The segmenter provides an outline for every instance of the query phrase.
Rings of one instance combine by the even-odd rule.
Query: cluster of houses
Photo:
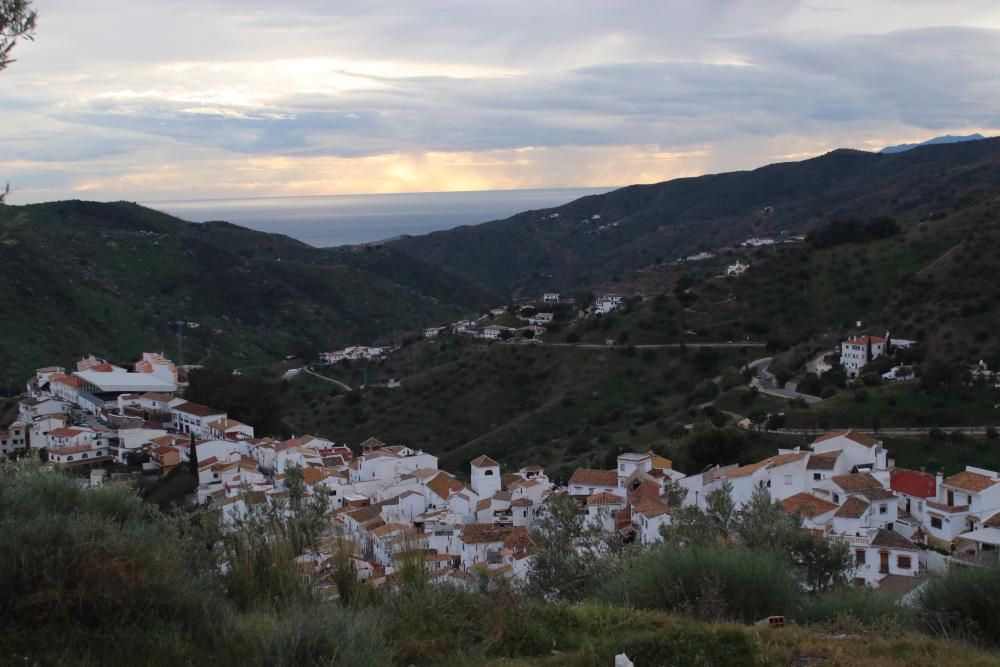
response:
[[[735,263],[727,266],[725,275],[728,277],[737,277],[741,276],[749,269],[749,265],[737,260]]]
[[[616,470],[578,469],[569,480],[568,491],[585,509],[588,521],[647,544],[660,539],[660,528],[671,522],[671,508],[666,499],[668,479],[687,490],[683,504],[706,507],[706,496],[727,484],[737,509],[747,503],[757,487],[763,486],[786,513],[800,516],[804,527],[828,538],[848,544],[854,561],[853,579],[858,585],[878,586],[913,577],[955,561],[998,560],[1000,556],[1000,473],[971,466],[950,477],[896,467],[879,440],[851,429],[820,435],[806,450],[788,449],[753,464],[718,466],[688,477],[672,469],[670,461],[653,453],[620,455]]]
[[[340,350],[329,352],[323,352],[319,354],[319,359],[321,363],[330,364],[335,364],[347,360],[379,360],[391,352],[396,348],[386,347],[351,346]]]
[[[564,493],[576,500],[584,522],[625,540],[651,544],[661,539],[661,529],[672,521],[671,491],[679,487],[687,491],[681,504],[705,507],[707,496],[725,485],[739,508],[762,486],[787,513],[798,515],[807,529],[850,546],[856,583],[877,587],[952,562],[1000,556],[1000,473],[971,466],[949,477],[896,467],[879,439],[853,430],[831,432],[816,438],[807,449],[784,449],[761,461],[743,465],[719,465],[689,476],[673,469],[671,461],[653,452],[620,454],[614,470],[576,469],[564,488],[557,488],[538,465],[505,472],[495,460],[483,455],[470,462],[467,482],[439,468],[437,456],[403,445],[388,445],[372,437],[355,449],[315,435],[283,440],[256,435],[253,426],[230,418],[226,411],[185,400],[176,367],[162,355],[144,354],[131,371],[94,358],[83,359],[72,373],[60,367],[38,368],[20,402],[18,419],[0,432],[0,456],[45,447],[50,465],[57,468],[91,467],[93,483],[102,483],[112,463],[141,466],[146,474],[165,475],[180,465],[197,472],[198,484],[189,501],[218,507],[229,524],[264,506],[283,507],[289,476],[295,468],[307,495],[326,498],[332,536],[320,550],[300,556],[303,573],[330,587],[336,552],[347,545],[359,576],[367,581],[392,583],[405,558],[421,557],[430,577],[471,586],[480,576],[515,578],[524,575],[538,546],[530,532],[551,493]]]

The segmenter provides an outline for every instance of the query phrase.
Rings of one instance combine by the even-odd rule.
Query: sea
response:
[[[614,188],[595,187],[452,192],[241,198],[141,202],[147,206],[192,222],[225,221],[259,231],[284,234],[316,247],[330,247],[374,242],[404,235],[416,235],[505,218],[521,211],[559,206],[582,196],[607,192]]]

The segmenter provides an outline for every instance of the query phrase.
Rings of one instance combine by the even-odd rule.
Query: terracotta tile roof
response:
[[[323,468],[312,466],[304,468],[302,472],[303,480],[307,485],[312,486],[327,478],[329,476],[329,472]]]
[[[513,488],[523,482],[523,478],[521,475],[514,473],[505,473],[501,475],[501,488],[506,489]]]
[[[511,503],[512,506],[533,506],[533,501],[529,498],[522,497],[514,500]]]
[[[360,444],[362,449],[377,449],[386,447],[385,443],[374,437],[371,437],[366,440]]]
[[[672,469],[672,461],[666,457],[660,456],[651,450],[646,453],[650,456],[653,469]]]
[[[868,489],[883,488],[879,480],[869,473],[857,473],[853,474],[838,475],[831,478],[832,482],[846,492],[856,492]]]
[[[978,493],[998,483],[998,480],[982,474],[969,471],[962,471],[943,480],[943,484],[949,486],[971,493]]]
[[[846,429],[827,433],[818,437],[812,442],[814,444],[840,437],[844,437],[864,446],[870,448],[876,445],[877,441],[869,435],[857,432],[852,429]]]
[[[590,506],[623,505],[625,501],[622,497],[616,495],[609,492],[600,492],[589,496],[586,500],[587,505]]]
[[[984,527],[1000,527],[1000,512],[997,512],[988,519],[982,523]]]
[[[952,514],[957,513],[962,513],[968,511],[970,505],[952,505],[950,506],[945,503],[927,500],[926,504],[928,509],[935,510],[940,512]]]
[[[470,465],[473,467],[497,467],[500,465],[495,461],[486,455],[482,455],[471,461]]]
[[[83,429],[61,427],[49,431],[48,435],[56,437],[62,437],[71,438],[76,436],[85,432]]]
[[[878,501],[895,500],[896,496],[892,492],[887,489],[881,488],[875,489],[866,489],[861,491],[860,495],[864,496],[867,500],[874,502]]]
[[[907,469],[896,468],[891,471],[890,487],[893,491],[914,497],[927,498],[936,497],[937,493],[935,475]]]
[[[53,377],[50,381],[50,383],[57,383],[76,388],[82,387],[84,383],[82,379],[75,376],[63,376],[59,377]]]
[[[204,417],[216,415],[225,414],[225,411],[189,401],[187,401],[172,408],[172,410],[200,417]]]
[[[817,454],[812,454],[806,466],[808,470],[834,470],[838,459],[843,450],[835,450],[833,451]]]
[[[897,532],[884,529],[879,529],[871,541],[871,545],[881,547],[892,549],[899,549],[916,551],[918,548],[914,543]]]
[[[492,504],[492,499],[487,498],[481,500],[476,503],[475,510],[477,513],[490,508]]]
[[[727,471],[718,476],[722,479],[730,479],[743,477],[751,475],[761,469],[766,468],[768,464],[767,460],[738,467]]]
[[[805,492],[800,492],[781,501],[782,507],[785,512],[789,514],[798,514],[805,517],[810,518],[835,510],[839,507],[833,503]]]
[[[870,505],[864,500],[853,495],[844,502],[834,515],[838,518],[857,519],[864,515]]]
[[[653,498],[643,497],[632,505],[633,511],[641,514],[647,518],[654,518],[669,513],[671,508],[658,499]]]
[[[617,487],[618,483],[617,470],[601,470],[581,468],[577,468],[574,472],[569,481],[569,485],[590,486],[606,486]]]
[[[462,527],[460,539],[463,543],[470,544],[475,544],[493,542],[503,542],[507,535],[512,529],[508,527],[500,527],[489,524],[466,524]]]
[[[452,492],[460,491],[463,487],[462,483],[455,479],[450,475],[444,472],[441,472],[432,479],[426,483],[427,488],[443,499],[447,500],[449,496]]]
[[[139,397],[152,401],[164,403],[168,403],[176,397],[165,394],[156,392],[146,392]]]

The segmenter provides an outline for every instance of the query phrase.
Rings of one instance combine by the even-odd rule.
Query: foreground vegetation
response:
[[[616,552],[611,560],[597,559],[602,584],[580,589],[578,603],[535,598],[536,590],[487,586],[476,592],[431,585],[416,571],[405,574],[399,590],[363,590],[341,579],[342,601],[329,601],[305,583],[294,568],[293,556],[319,536],[309,519],[323,510],[305,501],[289,519],[264,514],[224,536],[212,511],[166,515],[141,501],[130,486],[113,485],[91,491],[68,477],[39,468],[3,465],[0,474],[0,600],[0,655],[4,664],[149,665],[204,664],[231,665],[609,665],[616,653],[625,652],[639,664],[738,665],[768,664],[937,665],[944,661],[967,665],[994,665],[998,656],[982,649],[998,646],[996,603],[1000,571],[967,569],[931,584],[925,605],[906,609],[874,593],[857,591],[804,595],[788,585],[790,571],[769,563],[764,551],[749,556],[759,567],[745,568],[746,555],[709,544],[691,558],[669,546],[649,552]],[[777,631],[738,623],[779,610],[812,626]],[[683,599],[658,594],[683,581],[692,583]],[[959,643],[911,633],[916,630],[972,643]]]

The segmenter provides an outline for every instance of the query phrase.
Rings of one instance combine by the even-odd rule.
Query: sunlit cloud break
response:
[[[399,192],[630,184],[798,159],[843,146],[870,150],[945,133],[995,133],[1000,124],[1000,9],[992,2],[815,3],[797,2],[526,3],[382,2],[353,6],[315,2],[141,2],[41,0],[37,42],[18,45],[18,62],[0,75],[0,178],[14,184],[14,203],[69,197],[146,200],[201,197]]]

